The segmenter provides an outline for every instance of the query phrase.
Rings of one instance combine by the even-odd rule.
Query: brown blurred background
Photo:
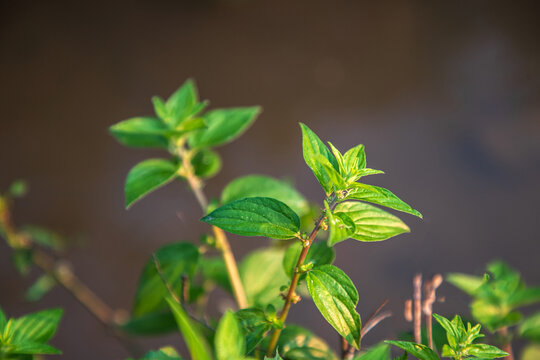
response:
[[[209,194],[217,197],[224,185],[237,176],[258,173],[291,178],[311,201],[321,201],[320,188],[301,156],[300,120],[342,149],[364,142],[370,166],[387,172],[369,181],[390,188],[424,214],[424,221],[403,214],[413,233],[373,245],[350,241],[337,245],[337,265],[350,275],[360,292],[359,312],[365,317],[387,296],[395,316],[375,329],[364,342],[370,344],[408,328],[401,315],[402,301],[410,295],[413,274],[457,271],[480,273],[488,261],[499,257],[519,269],[529,283],[540,285],[538,228],[540,195],[540,50],[537,2],[469,1],[419,1],[381,2],[355,1],[161,1],[6,1],[0,1],[0,187],[4,190],[13,179],[26,178],[32,187],[28,196],[15,204],[17,224],[40,224],[79,240],[66,254],[77,274],[114,307],[129,309],[141,267],[154,248],[175,240],[196,240],[206,226],[197,222],[199,211],[194,199],[181,184],[169,185],[125,212],[123,205],[123,182],[128,170],[137,162],[160,152],[128,149],[117,144],[106,132],[109,125],[133,116],[152,113],[151,95],[169,96],[188,76],[196,78],[202,98],[210,99],[213,107],[261,104],[265,112],[241,139],[221,148],[225,169],[206,186]],[[8,247],[0,243],[0,305],[12,316],[56,305],[67,309],[54,343],[68,359],[124,359],[128,354],[63,289],[56,289],[37,305],[20,300],[37,271],[22,282],[10,262]],[[291,320],[310,326],[337,349],[337,337],[309,300],[293,309]],[[468,313],[467,297],[445,283],[439,291],[448,300],[434,309],[443,314]],[[261,239],[231,237],[238,257],[263,244]],[[181,347],[179,336],[143,341],[147,347],[170,343]],[[178,212],[183,213],[185,222],[178,221]]]

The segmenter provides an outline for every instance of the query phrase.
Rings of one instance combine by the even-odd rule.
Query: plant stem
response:
[[[414,311],[413,315],[414,317],[414,337],[416,343],[421,343],[421,332],[422,300],[421,290],[422,288],[422,274],[416,274],[413,280],[414,294],[413,292]]]
[[[141,352],[137,344],[128,339],[118,332],[117,325],[118,315],[122,311],[114,311],[77,277],[72,271],[69,265],[65,262],[57,260],[48,254],[32,246],[32,241],[16,231],[12,221],[7,199],[0,196],[0,227],[8,245],[14,250],[27,248],[32,248],[32,261],[37,266],[45,273],[55,279],[56,282],[65,289],[92,315],[109,330],[116,339],[134,356],[139,356]]]
[[[284,324],[291,306],[296,296],[296,292],[295,291],[301,274],[299,270],[304,263],[306,257],[310,247],[314,240],[323,223],[326,218],[326,213],[324,210],[323,212],[315,224],[315,226],[307,240],[305,240],[303,248],[298,259],[292,279],[285,299],[285,303],[280,315],[279,319],[282,324]],[[267,351],[266,356],[272,357],[279,338],[282,329],[275,329],[272,335]],[[331,211],[335,206],[335,201],[328,205]]]
[[[248,307],[248,303],[238,270],[237,264],[226,235],[224,231],[212,225],[212,230],[216,240],[216,244],[222,255],[228,274],[231,284],[234,296],[239,308],[242,309]],[[185,177],[198,202],[205,214],[208,207],[208,201],[202,189],[202,181],[195,175],[191,160],[184,148],[179,149],[179,155],[182,160],[183,167],[181,175]]]

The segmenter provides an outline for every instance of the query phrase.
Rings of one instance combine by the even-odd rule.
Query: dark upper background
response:
[[[359,311],[365,316],[386,296],[395,315],[365,339],[368,344],[408,327],[401,317],[402,301],[410,295],[413,274],[458,271],[480,273],[487,261],[500,257],[519,269],[530,283],[540,284],[538,234],[540,190],[540,50],[537,7],[532,2],[460,1],[445,2],[281,1],[141,1],[135,2],[2,1],[0,9],[0,186],[4,189],[15,178],[26,178],[32,187],[29,195],[15,205],[17,223],[41,224],[85,241],[67,252],[77,274],[114,307],[129,308],[140,269],[153,249],[172,240],[196,239],[206,226],[197,222],[196,202],[182,184],[173,184],[146,199],[127,212],[123,207],[123,181],[131,165],[158,152],[123,148],[107,134],[108,126],[128,117],[152,113],[151,95],[169,96],[188,76],[196,78],[202,98],[210,99],[213,107],[261,104],[265,112],[242,138],[219,149],[224,159],[225,169],[208,183],[207,192],[215,197],[232,178],[253,172],[291,178],[309,199],[320,202],[322,192],[301,156],[300,120],[342,149],[364,142],[370,166],[388,172],[369,181],[388,187],[426,215],[423,221],[403,214],[413,233],[380,243],[366,244],[350,241],[337,245],[337,264],[350,275],[360,291]],[[20,298],[32,279],[21,280],[12,267],[6,246],[0,243],[0,305],[12,315],[57,305],[68,309],[53,343],[64,350],[66,359],[115,359],[127,356],[121,347],[103,332],[99,324],[61,289],[56,289],[38,304],[24,303]],[[292,320],[311,325],[335,347],[338,339],[309,301],[293,309]],[[467,311],[467,298],[446,283],[440,291],[448,300],[435,310],[447,314]],[[231,237],[237,256],[262,244],[260,239]],[[148,346],[181,342],[175,337],[144,342]],[[185,223],[178,221],[177,212],[184,213]]]

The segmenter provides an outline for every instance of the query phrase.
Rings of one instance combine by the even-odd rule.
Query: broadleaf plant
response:
[[[443,347],[441,356],[456,360],[475,359],[492,359],[505,357],[509,354],[491,345],[479,343],[476,340],[485,336],[480,333],[481,327],[479,324],[472,326],[470,322],[465,325],[460,316],[457,315],[451,320],[433,313],[433,316],[446,332],[447,342]],[[399,347],[420,360],[440,360],[439,355],[433,350],[425,345],[407,341],[393,341],[387,340],[386,343]]]
[[[363,336],[386,315],[376,313],[363,322],[357,308],[367,294],[357,290],[350,277],[334,263],[339,244],[350,239],[365,243],[383,241],[410,231],[409,227],[392,212],[397,211],[422,218],[420,213],[388,189],[364,183],[365,177],[385,173],[367,166],[366,149],[361,144],[342,152],[337,143],[326,143],[305,124],[300,124],[303,159],[321,186],[322,202],[312,205],[291,182],[262,174],[248,174],[229,181],[216,199],[209,200],[205,193],[206,181],[219,173],[223,163],[216,148],[234,140],[247,131],[261,112],[260,106],[208,109],[209,101],[200,101],[195,81],[188,80],[166,100],[156,96],[151,99],[155,115],[133,117],[110,126],[110,134],[122,145],[137,148],[155,148],[163,154],[138,161],[127,174],[124,190],[126,208],[145,205],[140,200],[167,184],[177,181],[186,183],[200,205],[201,233],[200,242],[174,240],[158,248],[143,265],[129,317],[111,309],[77,279],[68,267],[38,248],[59,252],[64,245],[60,237],[36,227],[16,228],[10,221],[9,204],[27,191],[23,182],[14,183],[8,192],[0,195],[0,232],[13,252],[13,260],[21,274],[28,274],[33,264],[44,270],[27,292],[27,298],[37,300],[59,284],[71,293],[124,344],[133,336],[152,336],[177,332],[181,334],[189,354],[181,354],[170,346],[133,354],[130,359],[158,360],[190,358],[200,360],[298,359],[317,360],[325,359],[390,360],[390,344],[399,347],[402,360],[409,354],[423,360],[437,360],[442,356],[460,360],[468,358],[498,358],[508,354],[491,345],[479,343],[481,325],[464,324],[459,315],[451,320],[434,315],[448,338],[441,355],[427,345],[403,341],[388,341],[367,349],[361,347]],[[515,308],[540,301],[539,288],[525,286],[516,272],[499,263],[489,265],[490,275],[483,278],[454,273],[449,280],[474,297],[473,316],[489,330],[498,331],[518,323],[522,318]],[[8,321],[0,310],[0,359],[26,360],[35,354],[59,353],[47,343],[56,329],[61,312],[53,310]],[[324,340],[308,329],[289,323],[288,314],[299,301],[312,301],[320,315],[337,333],[341,341],[341,356]],[[263,244],[237,262],[226,233],[248,237],[250,244]],[[234,297],[235,305],[229,302],[219,318],[207,310],[215,287]],[[520,324],[519,335],[538,342],[538,313]],[[77,292],[81,290],[91,301]]]

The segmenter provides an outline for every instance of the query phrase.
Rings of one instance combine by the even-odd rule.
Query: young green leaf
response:
[[[111,126],[109,129],[112,136],[120,143],[126,146],[148,148],[162,148],[167,149],[169,145],[169,138],[168,136],[169,130],[165,124],[155,118],[149,117],[136,117],[134,118],[128,119]]]
[[[169,111],[166,106],[166,105],[162,98],[158,96],[153,96],[152,99],[151,98],[154,107],[154,111],[157,116],[166,123],[166,121],[169,115]]]
[[[250,306],[256,306],[263,307],[270,304],[280,308],[283,304],[283,300],[280,295],[280,287],[287,284],[289,280],[283,269],[282,265],[284,253],[284,249],[270,248],[258,250],[253,252],[245,258],[244,258],[239,267],[240,274]]]
[[[235,314],[246,335],[246,353],[251,353],[263,339],[266,332],[268,332],[272,327],[270,321],[268,320],[264,311],[258,308],[249,308],[240,310]]]
[[[453,321],[451,321],[437,314],[433,314],[433,316],[437,321],[445,330],[447,335],[448,345],[452,348],[456,348],[460,342],[463,336],[462,331],[464,331],[464,326],[461,319],[456,315]]]
[[[271,177],[262,175],[250,175],[238,178],[229,183],[224,189],[221,195],[221,201],[223,205],[234,201],[249,197],[269,197],[281,201],[287,205],[301,217],[310,211],[309,204],[306,199],[287,182],[275,179]]]
[[[355,224],[355,232],[350,237],[357,240],[366,242],[381,241],[400,234],[405,233],[410,231],[408,227],[398,218],[380,209],[364,203],[358,202],[345,202],[337,205],[334,211],[334,216],[339,216],[343,218],[341,214],[343,213],[349,217]]]
[[[238,235],[249,236],[262,236],[277,239],[289,239],[298,236],[299,231],[300,221],[295,212],[282,202],[275,199],[264,197],[254,197],[234,201],[218,208],[200,220],[218,227],[224,230]]]
[[[27,290],[25,294],[25,300],[34,302],[39,300],[51,290],[56,284],[55,279],[51,275],[45,274],[37,279]]]
[[[375,346],[374,346],[364,353],[355,357],[354,360],[389,360],[390,358],[390,346],[384,343],[381,343]]]
[[[188,141],[191,148],[213,147],[227,143],[240,136],[254,121],[260,112],[260,107],[247,107],[241,108],[219,109],[207,112],[203,116],[207,126],[206,128],[193,133],[189,136]]]
[[[332,246],[353,236],[356,230],[356,226],[354,222],[346,213],[342,212],[334,214],[327,207],[327,213],[329,228],[329,234],[327,242],[328,246]]]
[[[317,307],[323,316],[346,341],[358,349],[360,346],[360,336],[361,324],[360,317],[355,308],[358,301],[358,295],[357,291],[349,277],[343,271],[332,265],[324,265],[311,270],[307,275],[306,281],[309,292]]]
[[[150,159],[141,162],[131,169],[127,176],[125,186],[125,194],[126,206],[127,208],[131,207],[134,203],[142,198],[149,193],[165,185],[173,180],[177,175],[179,165],[171,161],[162,159]]]
[[[168,290],[162,279],[163,276],[174,291],[180,292],[182,280],[182,273],[189,277],[193,276],[199,257],[199,251],[197,247],[190,243],[186,242],[179,242],[166,245],[156,251],[155,255],[162,273],[161,276],[157,271],[153,256],[147,261],[140,277],[134,303],[133,316],[138,317],[150,313],[163,310],[167,308],[164,299],[168,294]]]
[[[319,156],[326,158],[333,169],[337,172],[339,172],[339,164],[335,157],[317,135],[304,124],[300,123],[302,131],[303,156],[306,163],[313,172],[319,182],[327,194],[329,194],[333,191],[332,184],[332,180],[327,170],[321,163]]]
[[[324,242],[314,242],[310,247],[303,264],[311,264],[315,267],[330,264],[335,260],[335,251]],[[283,260],[283,268],[286,274],[291,278],[292,278],[298,260],[303,247],[302,242],[295,242],[289,246],[285,253]]]
[[[212,353],[206,339],[189,317],[181,306],[170,297],[167,297],[166,300],[176,320],[179,329],[190,352],[192,359],[197,360],[212,360]]]
[[[14,337],[19,344],[23,342],[36,343],[46,343],[55,333],[63,313],[63,309],[50,309],[26,315],[14,320],[13,325],[13,329],[15,333]]]
[[[364,145],[360,144],[348,150],[344,155],[344,162],[345,168],[349,169],[353,169],[360,170],[366,168],[366,162],[365,149]]]
[[[165,120],[171,128],[175,128],[184,120],[193,114],[198,102],[197,90],[194,82],[192,79],[188,79],[179,89],[170,96],[166,103],[166,107],[169,115]]]
[[[483,279],[480,277],[465,274],[457,273],[451,273],[446,276],[446,281],[447,281],[471,296],[475,294],[477,289],[483,284]]]
[[[222,164],[220,156],[215,152],[209,149],[202,149],[195,154],[195,156],[191,159],[191,163],[194,169],[196,176],[203,179],[211,177],[215,175],[220,171]]]
[[[28,225],[21,228],[22,233],[32,239],[32,242],[40,245],[46,247],[56,250],[60,250],[63,248],[66,241],[62,236],[54,232],[44,228],[32,225]]]
[[[540,302],[540,287],[527,287],[519,289],[513,293],[508,297],[508,304],[513,307],[517,307],[524,306]]]
[[[215,341],[215,346],[216,356],[218,360],[229,360],[240,359],[244,354],[246,345],[244,335],[238,322],[233,312],[227,311],[223,316],[219,323],[216,333],[214,343]]]
[[[398,347],[406,351],[421,360],[440,360],[439,356],[435,352],[425,345],[411,342],[403,341],[395,341],[387,340],[384,342]]]
[[[422,218],[422,215],[400,199],[390,191],[384,188],[366,184],[358,183],[353,183],[344,198],[344,200],[356,200],[368,202],[387,207],[396,210],[408,213]]]
[[[271,358],[266,356],[265,355],[264,360],[283,360],[283,358],[279,355],[279,351],[276,351],[276,352],[275,356]]]
[[[504,357],[508,356],[509,354],[497,348],[497,347],[485,344],[472,344],[465,349],[466,354],[469,356],[473,356],[480,359],[492,359]]]
[[[539,312],[527,318],[520,326],[519,329],[519,335],[530,340],[540,343],[540,312]]]
[[[49,345],[40,343],[28,342],[24,342],[14,341],[13,343],[9,344],[7,352],[13,355],[40,355],[38,354],[47,355],[59,355],[63,353],[61,351]],[[2,347],[0,344],[0,351]],[[6,358],[11,359],[12,357]]]
[[[319,154],[313,156],[314,161],[318,164],[318,169],[322,172],[320,173],[325,173],[324,178],[329,179],[329,190],[325,193],[328,195],[332,192],[336,192],[341,190],[345,190],[348,186],[343,177],[334,167],[327,158]]]

